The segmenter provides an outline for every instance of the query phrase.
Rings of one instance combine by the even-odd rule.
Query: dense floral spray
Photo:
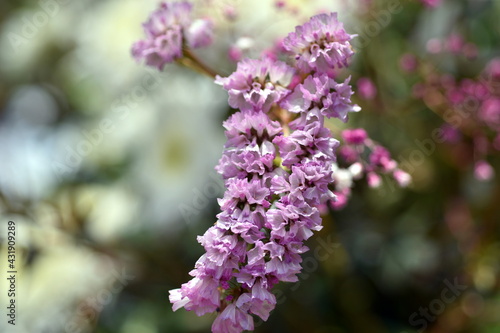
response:
[[[215,223],[197,241],[206,249],[190,273],[193,278],[179,288],[169,291],[174,311],[182,307],[198,314],[218,313],[212,327],[212,332],[240,332],[254,329],[254,315],[266,321],[277,303],[271,289],[279,282],[296,282],[301,271],[302,254],[309,249],[303,243],[322,228],[320,212],[328,203],[334,208],[345,206],[352,181],[347,187],[336,159],[336,150],[339,144],[325,124],[325,118],[336,118],[346,123],[349,113],[360,111],[360,107],[351,102],[352,90],[349,78],[339,81],[337,77],[339,69],[348,67],[354,52],[349,40],[356,36],[347,33],[335,13],[317,15],[284,38],[280,48],[290,58],[288,63],[280,61],[277,56],[269,53],[259,59],[242,59],[237,65],[236,71],[227,77],[216,75],[193,56],[189,49],[209,45],[212,40],[212,24],[206,20],[191,21],[191,5],[185,2],[168,4],[163,3],[144,25],[147,38],[134,44],[132,53],[138,59],[161,70],[166,63],[179,62],[208,72],[228,93],[230,106],[238,111],[223,123],[227,140],[222,156],[216,169],[224,180],[226,190],[223,198],[219,199],[220,212]],[[344,131],[345,151],[350,147],[353,151],[346,161],[356,179],[366,172],[369,184],[377,175],[376,171],[391,172],[403,183],[409,180],[383,148],[370,141],[363,130]],[[369,162],[363,162],[360,149],[366,146],[373,150]]]

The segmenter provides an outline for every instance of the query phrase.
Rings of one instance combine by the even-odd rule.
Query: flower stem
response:
[[[188,47],[183,50],[184,57],[178,60],[179,63],[184,66],[202,74],[204,74],[214,79],[215,79],[217,73],[199,60],[191,51]]]

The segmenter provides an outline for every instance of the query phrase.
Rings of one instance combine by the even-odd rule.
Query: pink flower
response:
[[[264,58],[260,60],[245,59],[237,65],[237,70],[229,76],[225,78],[217,76],[215,82],[228,91],[229,95],[229,105],[234,108],[244,111],[259,111],[268,112],[272,104],[280,102],[290,91],[288,87],[295,72],[293,68],[280,61],[275,61],[268,58]]]
[[[448,51],[457,54],[461,53],[462,50],[465,44],[464,40],[462,36],[458,34],[451,34],[447,39],[445,44]]]
[[[380,176],[374,172],[369,172],[367,175],[367,180],[368,186],[372,188],[376,188],[380,187],[382,181]]]
[[[234,45],[230,47],[228,51],[228,57],[231,61],[235,62],[239,62],[242,59],[243,53],[241,49],[235,45]]]
[[[206,313],[214,312],[220,305],[219,293],[217,290],[218,282],[211,277],[207,276],[196,277],[184,284],[178,289],[170,290],[170,294],[169,298],[171,303],[173,303],[173,310],[175,311],[182,307],[194,311],[199,316],[200,316]]]
[[[441,52],[442,52],[443,47],[442,43],[439,39],[435,38],[431,39],[426,43],[426,48],[429,53],[433,54],[437,54]]]
[[[400,62],[399,62],[401,69],[409,73],[414,72],[417,68],[418,64],[417,59],[413,54],[408,53],[404,55],[400,58]]]
[[[361,98],[369,100],[373,99],[376,95],[377,93],[377,89],[373,82],[368,78],[361,78],[357,80],[358,92]]]
[[[494,176],[495,172],[491,165],[487,162],[483,160],[476,162],[474,169],[474,175],[477,180],[482,181],[487,181],[491,180]]]
[[[205,47],[211,45],[213,40],[213,22],[207,19],[197,19],[187,28],[186,35],[186,39],[189,47],[196,48]]]
[[[133,44],[132,49],[132,54],[135,59],[139,61],[144,59],[147,65],[156,67],[160,70],[167,64],[175,61],[183,56],[184,38],[187,42],[187,45],[194,48],[208,46],[212,41],[212,23],[207,20],[197,20],[191,23],[191,15],[192,5],[187,2],[176,2],[170,3],[162,2],[157,10],[152,13],[147,21],[143,25],[146,38]]]
[[[358,145],[364,144],[368,137],[366,131],[363,129],[359,128],[357,129],[347,129],[342,132],[342,137],[345,142],[349,144]]]
[[[336,117],[345,121],[349,112],[359,111],[359,107],[352,104],[351,96],[353,92],[348,79],[340,84],[327,74],[334,68],[346,66],[352,53],[349,41],[352,36],[346,33],[334,14],[322,14],[315,17],[287,37],[282,45],[290,51],[306,44],[308,49],[297,53],[297,65],[304,71],[314,71],[304,76],[283,62],[267,57],[257,60],[245,59],[238,63],[236,71],[227,77],[216,76],[216,82],[229,92],[229,106],[240,109],[223,123],[227,140],[222,156],[216,169],[224,180],[226,190],[223,198],[218,200],[221,211],[217,216],[218,220],[198,240],[205,250],[190,273],[193,278],[178,289],[169,291],[174,311],[182,307],[199,315],[209,312],[219,312],[212,326],[213,333],[237,333],[254,328],[253,314],[266,321],[276,305],[276,299],[271,290],[279,282],[296,282],[302,269],[302,254],[309,250],[303,243],[323,227],[319,208],[336,197],[329,188],[334,182],[339,185],[342,173],[334,170],[338,142],[325,125],[325,118]],[[361,177],[365,166],[359,163],[344,171],[344,189],[338,191],[337,208],[346,204],[353,177]],[[190,25],[196,41],[188,40],[193,45],[204,44],[210,37],[203,34],[205,22]],[[350,139],[359,145],[367,143],[366,133],[357,129]],[[272,51],[273,57],[282,52],[276,46]],[[285,108],[294,113],[281,118],[286,112]],[[381,155],[380,162],[386,163]]]
[[[335,210],[340,210],[346,206],[351,193],[351,189],[350,188],[346,188],[341,191],[335,191],[334,193],[336,197],[336,199],[330,201],[330,203],[331,207]]]
[[[423,4],[427,6],[427,7],[434,8],[440,5],[442,1],[443,0],[420,0]]]
[[[314,108],[319,109],[322,115],[328,118],[335,117],[344,122],[348,120],[347,116],[349,112],[357,112],[362,109],[357,105],[353,105],[351,99],[353,92],[349,83],[350,77],[346,79],[343,83],[338,83],[334,80],[330,78],[325,74],[307,76],[303,83],[296,86],[292,93],[286,97],[280,105],[291,112],[305,112]]]
[[[231,303],[223,310],[221,314],[217,316],[213,323],[212,328],[212,332],[225,333],[240,333],[245,330],[254,330],[254,324],[252,316],[236,307],[235,303]]]
[[[494,129],[499,128],[500,126],[500,98],[490,98],[484,102],[479,111],[479,117],[489,126]]]
[[[370,162],[374,169],[375,168],[380,168],[385,172],[391,171],[395,169],[397,165],[397,163],[393,160],[391,158],[389,151],[385,148],[381,146],[376,146],[370,155]]]
[[[400,187],[404,187],[408,186],[411,182],[411,176],[407,173],[404,171],[400,169],[396,169],[393,173],[393,176],[395,180],[396,180]]]
[[[286,50],[292,52],[296,55],[297,65],[303,72],[315,71],[324,73],[328,72],[333,68],[347,67],[350,59],[354,53],[349,42],[356,35],[350,35],[344,30],[343,25],[337,19],[337,13],[331,13],[329,14],[321,14],[314,16],[307,22],[301,26],[297,26],[294,32],[290,33],[283,41],[283,45]]]

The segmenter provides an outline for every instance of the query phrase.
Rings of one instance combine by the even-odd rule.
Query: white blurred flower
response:
[[[138,217],[138,210],[139,200],[135,194],[124,184],[119,184],[112,186],[88,186],[77,192],[79,208],[81,212],[86,218],[87,222],[85,228],[91,238],[97,242],[102,243],[112,243],[119,240],[128,233],[139,228]]]
[[[138,149],[132,172],[133,177],[145,192],[142,196],[144,200],[145,210],[148,218],[164,225],[170,225],[181,217],[179,213],[179,205],[191,203],[194,191],[204,185],[220,157],[224,141],[222,127],[218,122],[216,116],[225,105],[226,97],[224,92],[207,80],[197,80],[194,75],[177,75],[175,81],[168,82],[168,95],[160,91],[154,93],[154,98],[159,106],[154,112],[155,123],[148,128],[144,128],[141,136],[135,138]],[[147,110],[141,110],[137,112],[147,112]]]
[[[90,331],[92,318],[96,318],[121,290],[135,278],[135,273],[133,269],[115,259],[98,254],[84,247],[73,245],[72,239],[60,229],[44,226],[25,223],[16,218],[18,239],[17,246],[16,266],[17,271],[16,278],[16,300],[18,317],[16,321],[16,327],[19,332],[53,332],[72,331],[78,328],[83,332]],[[36,249],[36,254],[30,265],[26,265],[26,255],[29,248]],[[2,290],[6,290],[8,280],[2,278],[0,285]],[[0,324],[0,330],[4,331],[8,330],[6,321],[2,320]],[[1,304],[3,308],[6,297],[2,298]],[[5,254],[5,246],[1,252]]]
[[[57,115],[57,107],[55,102],[48,92],[41,87],[33,85],[21,87],[15,91],[8,103],[5,116],[0,126],[0,155],[5,162],[0,164],[0,190],[13,201],[20,199],[40,200],[54,188],[58,181],[50,167],[54,151],[56,136],[51,129],[50,125],[54,122]]]
[[[351,188],[353,184],[353,176],[349,169],[344,169],[340,168],[335,164],[333,164],[333,177],[336,191],[341,191],[348,188]]]
[[[363,165],[359,162],[355,162],[357,163],[352,164],[348,169],[354,179],[359,179],[363,174]]]

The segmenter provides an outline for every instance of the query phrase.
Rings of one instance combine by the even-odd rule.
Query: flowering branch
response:
[[[237,64],[236,71],[227,77],[221,77],[205,66],[191,53],[189,47],[208,46],[211,34],[204,29],[194,28],[189,18],[191,6],[187,3],[162,4],[144,26],[148,38],[133,45],[133,54],[138,59],[145,59],[147,64],[161,69],[167,63],[175,61],[215,78],[215,82],[228,91],[230,107],[239,110],[223,123],[227,140],[222,156],[216,169],[224,180],[226,191],[219,203],[221,210],[215,224],[197,239],[207,252],[199,258],[190,274],[193,278],[179,288],[170,291],[170,300],[174,311],[182,307],[199,315],[216,312],[217,316],[212,326],[212,332],[240,332],[254,329],[253,314],[266,321],[277,302],[271,291],[278,282],[296,282],[301,269],[301,255],[309,249],[303,243],[322,228],[320,208],[336,198],[330,189],[333,185],[336,159],[335,151],[339,143],[325,126],[325,118],[337,118],[345,123],[348,119],[348,113],[361,111],[359,107],[351,102],[352,90],[349,77],[341,83],[335,80],[338,70],[348,66],[354,53],[350,43],[353,36],[346,32],[334,13],[317,15],[288,35],[283,41],[283,48],[294,56],[295,61],[288,63],[278,61],[276,57],[264,57],[260,59],[244,59]],[[198,23],[206,28],[212,25],[205,23]],[[385,163],[385,154],[379,160]]]
[[[283,62],[265,58],[257,60],[245,59],[239,63],[235,72],[226,78],[216,76],[216,82],[229,92],[229,105],[239,111],[231,116],[225,123],[227,141],[223,155],[216,169],[224,178],[227,191],[219,202],[222,211],[218,216],[218,221],[198,240],[207,252],[197,262],[191,274],[194,278],[179,289],[171,290],[170,297],[174,310],[183,307],[200,315],[209,312],[220,312],[212,327],[213,332],[239,332],[253,329],[253,314],[266,321],[277,300],[270,290],[280,281],[295,282],[301,269],[301,254],[309,249],[302,243],[322,228],[318,206],[335,197],[328,187],[332,181],[332,167],[338,142],[324,126],[324,117],[334,117],[346,121],[348,112],[359,111],[359,107],[351,104],[352,91],[348,80],[340,84],[328,75],[336,68],[345,67],[353,53],[349,43],[351,36],[344,31],[335,14],[322,14],[315,17],[285,38],[283,45],[287,50],[296,54],[296,65],[292,67]],[[294,78],[301,82],[292,89]]]
[[[213,26],[212,22],[206,19],[199,19],[192,21],[190,16],[192,8],[191,4],[187,2],[180,2],[168,3],[162,2],[157,10],[153,12],[143,26],[146,35],[146,39],[136,42],[132,47],[132,54],[138,61],[145,60],[146,64],[162,70],[165,65],[175,61],[187,67],[215,78],[215,72],[198,60],[191,50],[193,48],[205,47],[211,44],[213,39]]]

